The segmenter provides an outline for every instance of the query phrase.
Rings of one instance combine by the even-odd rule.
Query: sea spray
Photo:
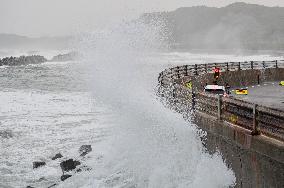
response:
[[[159,61],[154,54],[167,49],[167,35],[164,31],[165,27],[162,21],[154,22],[147,23],[137,22],[123,24],[110,30],[84,34],[80,39],[79,50],[82,55],[82,62],[91,75],[89,84],[92,88],[92,92],[96,100],[111,108],[114,114],[112,135],[107,141],[97,144],[94,151],[101,157],[91,160],[95,170],[90,173],[84,173],[61,185],[65,187],[75,186],[86,187],[196,187],[227,187],[234,184],[235,180],[233,172],[226,167],[220,154],[216,153],[212,155],[206,153],[196,127],[193,123],[185,121],[181,115],[165,108],[155,95],[155,90],[158,74],[161,69],[156,69],[155,63]]]

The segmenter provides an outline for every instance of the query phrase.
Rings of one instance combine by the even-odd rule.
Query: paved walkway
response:
[[[235,95],[233,91],[232,94],[237,98],[243,99],[243,100],[263,105],[270,107],[284,110],[284,86],[280,86],[278,82],[268,82],[270,83],[266,83],[255,86],[252,86],[248,87],[248,95]]]

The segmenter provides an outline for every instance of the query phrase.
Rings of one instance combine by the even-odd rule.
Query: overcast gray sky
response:
[[[124,20],[132,19],[145,12],[173,10],[179,7],[202,5],[217,7],[225,6],[239,0],[0,0],[0,33],[14,33],[29,36],[41,36],[70,35],[82,31],[105,27],[114,23]],[[284,7],[284,0],[243,0],[243,2],[258,4],[269,6],[280,6]]]

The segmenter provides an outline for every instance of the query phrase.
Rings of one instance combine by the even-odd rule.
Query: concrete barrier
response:
[[[220,97],[204,94],[202,91],[206,83],[210,84],[213,77],[213,68],[218,67],[221,71],[221,75],[218,80],[219,84],[224,85],[227,83],[234,86],[246,86],[258,84],[264,82],[284,80],[284,61],[272,61],[268,62],[242,62],[216,63],[204,65],[185,65],[167,69],[160,74],[158,79],[162,88],[169,88],[171,97],[175,98],[173,106],[177,104],[178,99],[184,105],[187,111],[193,111],[196,124],[205,130],[229,139],[245,148],[250,149],[284,164],[284,111],[255,104],[230,97]],[[185,87],[185,82],[192,81],[192,89]]]

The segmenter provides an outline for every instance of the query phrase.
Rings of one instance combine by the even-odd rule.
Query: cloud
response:
[[[211,6],[224,6],[237,0],[165,0],[84,0],[6,0],[0,0],[0,33],[14,33],[31,36],[54,35],[69,35],[84,30],[92,30],[98,28],[102,28],[124,20],[134,19],[140,14],[146,12],[172,10],[184,6],[206,5]],[[273,0],[269,1],[261,0],[247,0],[246,2],[263,4],[273,6],[277,5],[284,6],[284,2],[281,0]]]

